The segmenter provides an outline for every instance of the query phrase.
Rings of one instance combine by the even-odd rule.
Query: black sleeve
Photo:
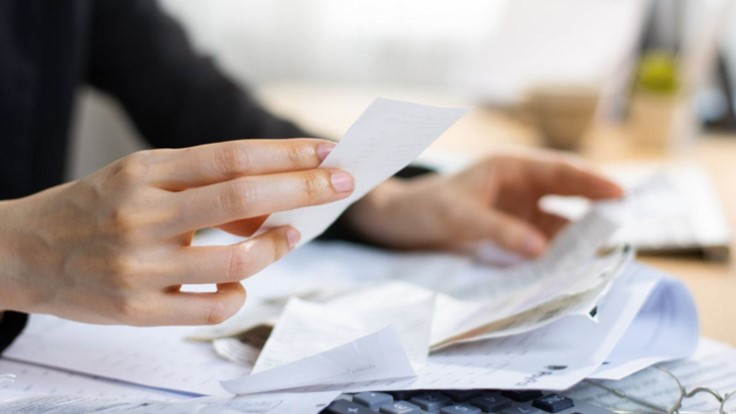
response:
[[[157,2],[150,0],[105,0],[93,2],[87,74],[87,82],[96,88],[108,92],[119,101],[145,139],[155,147],[182,147],[240,138],[287,138],[307,135],[293,124],[269,114],[250,96],[219,70],[210,59],[199,55],[193,50],[181,26],[161,10]]]
[[[27,320],[27,315],[22,313],[7,311],[0,314],[0,354],[5,350],[20,333],[24,327]]]

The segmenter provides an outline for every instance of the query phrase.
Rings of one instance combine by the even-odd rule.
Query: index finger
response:
[[[168,190],[179,190],[207,185],[249,175],[257,175],[313,169],[319,166],[336,144],[328,140],[305,138],[296,138],[292,139],[249,139],[224,142],[179,149],[156,150],[156,167],[151,177],[153,183]]]
[[[623,196],[623,190],[618,184],[602,175],[580,164],[565,160],[552,160],[548,161],[539,161],[536,165],[532,165],[532,173],[535,182],[544,193],[549,194],[586,197],[594,200],[612,198],[618,198]]]

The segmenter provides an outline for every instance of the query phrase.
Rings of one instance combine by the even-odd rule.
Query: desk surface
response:
[[[301,84],[272,84],[259,89],[260,98],[274,111],[295,120],[305,127],[329,137],[339,137],[371,101],[377,95],[432,104],[451,105],[466,105],[468,103],[428,93],[393,89],[357,88]],[[710,175],[722,202],[732,234],[736,235],[736,142],[736,136],[701,136],[690,146],[676,150],[643,150],[632,144],[623,128],[611,126],[597,126],[587,136],[581,151],[583,156],[595,163],[635,161],[674,162],[678,161],[695,162],[705,167]],[[642,261],[678,277],[690,287],[697,303],[704,335],[736,346],[736,274],[736,236],[732,242],[732,257],[730,262],[711,262],[689,257],[642,257]],[[455,125],[429,149],[428,153],[467,155],[471,154],[475,156],[494,152],[538,147],[539,143],[538,135],[534,129],[496,111],[478,108]]]

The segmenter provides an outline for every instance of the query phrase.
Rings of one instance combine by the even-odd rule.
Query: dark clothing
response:
[[[17,198],[60,184],[64,171],[69,135],[69,124],[78,87],[85,83],[112,95],[120,102],[142,136],[154,147],[182,147],[237,138],[280,137],[305,136],[298,128],[269,114],[214,66],[211,60],[194,53],[181,27],[160,10],[156,2],[145,0],[3,0],[0,4],[0,136],[3,149],[0,153],[0,199]]]
[[[151,0],[1,0],[0,5],[0,149],[0,199],[11,199],[28,195],[61,183],[63,177],[69,137],[69,126],[78,86],[86,84],[108,93],[119,101],[142,136],[154,147],[182,147],[240,138],[268,138],[310,136],[292,124],[271,115],[215,67],[210,59],[197,55],[192,49],[182,28]],[[25,315],[7,311],[0,325],[0,351],[6,347],[24,326]],[[328,233],[333,236],[346,234],[339,222]]]

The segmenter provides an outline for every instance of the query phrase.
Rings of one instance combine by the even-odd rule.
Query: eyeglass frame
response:
[[[669,409],[656,404],[634,396],[628,395],[622,390],[610,387],[593,380],[586,379],[585,382],[595,386],[613,394],[619,397],[648,408],[658,410],[658,412],[669,414],[705,414],[707,413],[697,411],[693,412],[689,411],[680,411],[683,401],[688,398],[691,398],[698,394],[703,393],[711,395],[720,403],[718,414],[728,414],[724,409],[726,402],[736,394],[736,390],[721,395],[718,391],[708,387],[699,386],[689,391],[673,373],[666,369],[658,366],[649,367],[658,370],[670,376],[677,384],[680,394],[679,398]],[[637,411],[623,410],[622,411],[614,410],[614,412],[621,414],[631,414],[638,413]]]

